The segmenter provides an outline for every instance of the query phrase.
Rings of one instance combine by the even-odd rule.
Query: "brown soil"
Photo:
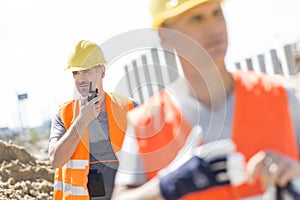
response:
[[[0,140],[0,199],[11,199],[42,200],[48,200],[52,199],[53,193],[53,186],[54,170],[51,166],[48,161],[43,161],[39,160],[33,156],[22,147]]]

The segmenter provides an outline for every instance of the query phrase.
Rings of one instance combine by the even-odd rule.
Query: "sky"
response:
[[[0,87],[2,93],[0,100],[0,127],[18,127],[22,125],[30,127],[38,126],[50,119],[56,111],[59,104],[72,98],[74,91],[73,81],[70,73],[63,71],[67,64],[67,58],[79,40],[84,39],[94,41],[100,45],[108,43],[118,36],[130,31],[141,29],[147,29],[151,27],[151,18],[148,0],[111,0],[107,1],[101,0],[66,0],[62,1],[56,0],[25,0],[0,0]],[[229,40],[229,45],[227,58],[228,66],[232,66],[234,62],[265,52],[272,48],[278,48],[287,43],[292,43],[300,40],[300,1],[296,0],[227,0],[224,4],[224,11],[228,26]],[[104,83],[105,90],[110,91],[118,80],[113,76],[114,72],[109,72],[105,78]],[[18,101],[17,94],[28,93],[28,99]],[[106,48],[103,53],[114,50]],[[108,56],[107,61],[112,62],[112,58]],[[146,36],[143,40],[149,40]],[[119,44],[108,46],[113,47]],[[123,41],[129,43],[132,41]]]

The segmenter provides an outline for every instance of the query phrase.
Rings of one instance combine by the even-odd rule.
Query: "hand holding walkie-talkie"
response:
[[[98,88],[96,88],[93,92],[92,87],[92,81],[90,81],[89,89],[88,96],[88,101],[89,101],[98,96]]]
[[[81,104],[82,106],[80,111],[84,117],[87,122],[89,123],[96,118],[99,114],[101,109],[101,105],[100,98],[98,95],[98,91],[97,89],[93,90],[92,87],[92,82],[90,82],[89,88],[88,92],[87,97],[83,98]]]

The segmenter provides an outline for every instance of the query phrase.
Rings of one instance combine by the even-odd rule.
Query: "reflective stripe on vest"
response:
[[[245,156],[247,160],[256,153],[261,150],[268,149],[272,149],[282,153],[294,159],[298,159],[298,154],[295,135],[290,117],[287,97],[285,89],[277,81],[269,80],[268,76],[239,72],[234,75],[234,83],[236,99],[235,102],[232,138],[237,146],[237,151],[242,152]],[[148,180],[156,175],[157,171],[167,166],[170,162],[171,158],[175,158],[179,150],[183,145],[183,140],[189,132],[190,127],[178,111],[176,107],[170,99],[166,91],[163,91],[152,98],[145,104],[129,113],[131,118],[137,138],[139,150]],[[235,187],[227,186],[215,188],[200,192],[192,193],[183,197],[182,199],[237,199],[259,195],[263,192],[261,184],[258,181],[252,186],[245,184],[239,187]],[[153,125],[158,122],[155,118],[160,118],[162,123]],[[148,159],[152,159],[157,156],[153,163]],[[155,108],[157,113],[149,112]],[[165,157],[169,161],[165,164]],[[182,121],[177,121],[179,117]],[[181,127],[186,125],[186,128]]]
[[[80,169],[85,169],[88,165],[88,163],[89,165],[88,160],[70,160],[62,167],[65,168]]]
[[[81,139],[74,153],[71,158],[63,167],[56,169],[55,175],[54,200],[69,199],[89,199],[89,196],[87,186],[90,161],[89,140],[88,131],[86,130]],[[106,93],[105,100],[106,110],[108,119],[109,133],[112,146],[116,154],[121,148],[127,125],[127,120],[126,115],[128,111],[134,108],[134,104],[129,98],[116,94],[110,94]],[[60,116],[66,128],[69,129],[69,128],[79,113],[79,100],[74,100],[60,106]]]
[[[88,196],[88,194],[87,190],[84,189],[86,188],[79,186],[73,186],[70,184],[63,183],[62,181],[55,181],[54,184],[54,190],[60,190],[65,192],[66,193],[71,194],[75,196]]]

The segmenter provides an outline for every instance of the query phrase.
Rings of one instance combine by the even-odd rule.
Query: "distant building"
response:
[[[300,41],[299,41],[293,44],[293,50],[295,61],[295,65],[297,73],[299,73],[300,71]]]

